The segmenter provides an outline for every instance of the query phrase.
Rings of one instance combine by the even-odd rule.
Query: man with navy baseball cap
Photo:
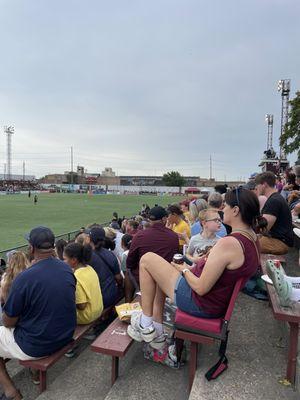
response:
[[[47,227],[40,226],[33,229],[26,237],[29,243],[29,255],[33,260],[31,266],[17,276],[13,282],[6,302],[3,307],[3,326],[0,326],[0,384],[5,392],[0,399],[22,399],[21,395],[16,389],[6,370],[4,360],[7,358],[23,360],[28,360],[48,356],[62,348],[71,341],[76,325],[76,317],[75,294],[76,281],[73,272],[69,266],[55,257],[54,246],[55,238],[53,232]]]

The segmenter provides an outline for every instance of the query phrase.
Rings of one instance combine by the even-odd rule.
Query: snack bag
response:
[[[131,316],[134,311],[140,311],[142,310],[140,305],[141,304],[137,302],[135,303],[126,303],[119,305],[115,307],[117,313],[120,320],[126,322],[130,323]]]

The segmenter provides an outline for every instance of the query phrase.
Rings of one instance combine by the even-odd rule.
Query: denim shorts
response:
[[[207,318],[217,318],[213,316],[204,312],[194,301],[192,295],[192,290],[184,277],[180,275],[177,280],[175,285],[174,292],[174,302],[177,307],[188,314],[192,315],[196,317]]]

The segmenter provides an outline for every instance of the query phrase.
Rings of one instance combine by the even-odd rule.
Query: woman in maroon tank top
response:
[[[208,257],[200,260],[192,270],[185,264],[169,263],[154,253],[147,253],[140,260],[140,284],[142,299],[142,313],[133,315],[127,333],[136,340],[150,342],[154,345],[162,339],[162,316],[166,294],[183,312],[200,317],[213,318],[223,316],[226,310],[236,281],[240,278],[249,279],[257,270],[260,263],[257,237],[255,232],[266,225],[266,221],[260,216],[259,203],[256,195],[250,190],[239,188],[226,193],[225,197],[224,222],[232,227],[232,234],[220,239],[212,249]]]

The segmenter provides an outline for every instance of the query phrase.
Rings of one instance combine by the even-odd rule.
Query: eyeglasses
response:
[[[204,221],[208,222],[212,221],[215,222],[222,223],[222,220],[219,218],[213,218],[211,219],[207,219]]]

